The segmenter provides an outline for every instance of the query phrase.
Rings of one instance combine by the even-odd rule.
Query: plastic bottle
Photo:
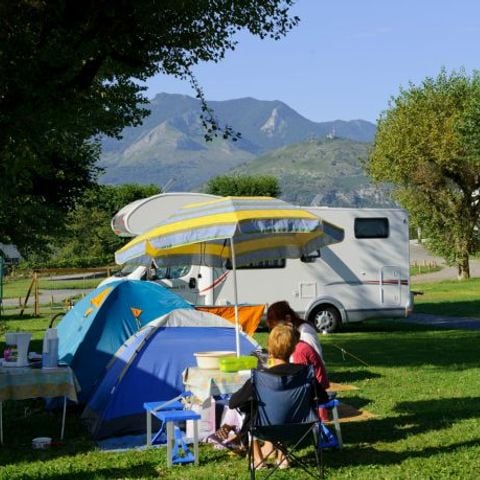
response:
[[[49,360],[49,366],[52,367],[56,367],[58,364],[58,349],[59,341],[58,337],[53,337],[55,338],[51,338],[48,340]]]
[[[52,368],[57,366],[58,362],[58,338],[56,329],[51,328],[46,330],[43,341],[42,366],[45,368]]]

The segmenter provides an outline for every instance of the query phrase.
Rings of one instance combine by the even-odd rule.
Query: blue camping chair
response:
[[[323,478],[323,462],[321,445],[318,438],[321,422],[312,405],[312,399],[316,396],[314,390],[314,374],[313,367],[309,366],[298,374],[281,376],[273,374],[267,371],[252,370],[252,382],[254,398],[252,405],[250,433],[250,439],[254,439],[271,442],[274,447],[282,451],[289,462],[301,467],[307,473],[314,478]],[[314,447],[316,468],[313,472],[305,460],[296,455],[296,450],[310,445]],[[251,440],[248,455],[248,462],[251,480],[254,480],[256,471],[254,463],[253,443]],[[265,478],[269,478],[281,465],[276,465]]]

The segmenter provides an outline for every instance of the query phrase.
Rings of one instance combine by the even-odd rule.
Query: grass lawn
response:
[[[480,366],[478,352],[480,331],[438,330],[405,324],[400,321],[373,321],[345,328],[345,332],[320,337],[332,381],[356,385],[359,390],[342,393],[342,399],[358,408],[365,408],[377,416],[368,421],[342,425],[345,449],[325,452],[326,479],[476,479],[480,470],[480,392]],[[31,450],[31,438],[45,435],[58,439],[61,420],[59,414],[43,413],[41,401],[4,402],[5,445],[0,448],[0,479],[88,480],[93,479],[248,479],[246,461],[204,445],[200,446],[200,467],[188,465],[166,469],[165,449],[119,453],[107,453],[99,451],[79,422],[79,412],[68,412],[65,441],[45,451]],[[48,318],[20,320],[13,318],[4,321],[4,328],[34,331],[34,340],[30,350],[40,351],[43,332]],[[279,479],[303,479],[306,475],[300,470],[293,468],[276,474]],[[266,333],[259,333],[256,338],[263,344],[266,339]],[[348,354],[361,359],[367,366]]]
[[[415,264],[410,266],[410,276],[414,276],[427,273],[431,273],[436,272],[442,270],[443,267],[439,265],[427,265]]]
[[[421,313],[427,313],[451,316],[459,316],[480,318],[480,278],[476,278],[464,281],[447,281],[427,283],[416,282],[413,278],[412,289],[422,291],[423,295],[415,296],[415,311]]]

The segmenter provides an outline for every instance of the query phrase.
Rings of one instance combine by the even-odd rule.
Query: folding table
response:
[[[63,406],[61,432],[60,438],[63,439],[64,435],[66,411],[66,402],[67,398],[77,403],[77,395],[78,383],[70,367],[64,366],[46,369],[41,368],[21,367],[6,367],[0,366],[0,444],[3,444],[3,401],[8,400],[20,400],[41,397],[47,398],[64,397]]]

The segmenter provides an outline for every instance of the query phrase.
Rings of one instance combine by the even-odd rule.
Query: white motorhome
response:
[[[270,304],[279,300],[287,300],[296,311],[314,324],[319,332],[333,332],[340,324],[381,317],[405,317],[411,312],[413,305],[410,289],[409,259],[408,216],[404,209],[372,209],[305,207],[325,220],[344,229],[345,237],[343,242],[326,247],[303,259],[280,259],[237,268],[238,294],[240,304]],[[194,265],[160,268],[155,271],[144,270],[146,276],[176,291],[191,303],[198,305],[225,305],[233,303],[233,280],[231,267],[228,263],[222,268]]]

